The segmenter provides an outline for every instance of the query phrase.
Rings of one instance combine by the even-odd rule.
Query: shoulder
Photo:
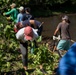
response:
[[[15,9],[17,8],[14,8],[10,10],[14,11],[17,10]]]
[[[15,8],[13,8],[13,10],[18,10]]]
[[[23,16],[26,16],[26,13],[23,13]]]
[[[13,8],[12,11],[14,12],[18,12],[16,8]]]
[[[57,27],[59,27],[57,28],[61,27],[62,23],[63,22],[60,22]]]
[[[18,15],[19,16],[23,16],[20,12]]]
[[[62,25],[64,23],[61,22],[57,25]]]

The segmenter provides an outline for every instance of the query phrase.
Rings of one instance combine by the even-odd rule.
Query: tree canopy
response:
[[[26,7],[27,6],[31,7],[32,8],[33,8],[34,13],[33,11],[34,15],[35,15],[35,11],[37,15],[40,15],[40,11],[42,16],[43,15],[45,14],[46,15],[48,14],[46,12],[50,13],[50,9],[52,9],[54,5],[55,9],[56,10],[57,10],[56,7],[56,5],[59,5],[57,6],[62,5],[66,3],[66,5],[69,4],[75,5],[76,4],[76,0],[22,0],[24,1],[20,0],[0,0],[0,7],[1,5],[0,10],[1,10],[0,13],[4,12],[4,11],[8,10],[11,3],[16,3],[17,5],[17,7],[22,6]],[[51,8],[51,6],[52,6],[52,7]],[[49,9],[49,7],[50,7],[50,8]],[[41,13],[41,11],[42,11],[42,12]],[[43,14],[43,12],[44,12],[44,13]]]
[[[9,0],[0,0],[0,3],[1,7],[0,8],[7,6],[9,6],[9,4],[11,4],[13,2],[17,4],[18,6],[21,5],[28,5],[28,4],[32,5],[35,4],[33,5],[46,4],[50,4],[51,5],[59,3],[60,4],[67,2],[67,1],[73,3],[71,4],[76,4],[76,0],[22,0],[24,1],[20,0],[11,0],[13,1]]]

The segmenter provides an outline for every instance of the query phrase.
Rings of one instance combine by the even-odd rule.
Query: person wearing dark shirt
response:
[[[34,20],[34,16],[30,14],[30,8],[28,7],[26,8],[25,9],[25,13],[23,17],[23,21],[26,20]]]
[[[41,36],[43,28],[43,25],[41,25],[45,22],[41,22],[36,20],[24,20],[26,21],[22,21],[23,28],[24,27],[28,25],[32,26],[33,28],[38,29],[38,35]]]
[[[66,15],[62,17],[62,22],[59,23],[54,33],[54,36],[56,36],[59,30],[61,38],[61,39],[58,44],[57,47],[57,49],[61,54],[62,50],[68,50],[70,47],[70,41],[71,39],[69,31],[69,24],[68,19],[69,21],[68,16],[67,17]]]

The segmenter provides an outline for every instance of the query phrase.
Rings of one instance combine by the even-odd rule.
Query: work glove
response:
[[[54,34],[53,39],[54,40],[60,40],[60,35],[56,36]]]
[[[2,14],[5,16],[5,13]]]

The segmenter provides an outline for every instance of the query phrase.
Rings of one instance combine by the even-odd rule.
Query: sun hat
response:
[[[25,26],[24,32],[24,36],[26,40],[32,40],[33,38],[33,32],[32,27],[28,26],[26,28]]]
[[[68,20],[68,16],[66,14],[63,18],[62,16],[62,20],[66,20],[64,19]]]
[[[13,2],[10,6],[16,7],[16,4],[14,3]]]
[[[24,7],[22,6],[18,8],[20,9],[18,10],[23,11]]]

